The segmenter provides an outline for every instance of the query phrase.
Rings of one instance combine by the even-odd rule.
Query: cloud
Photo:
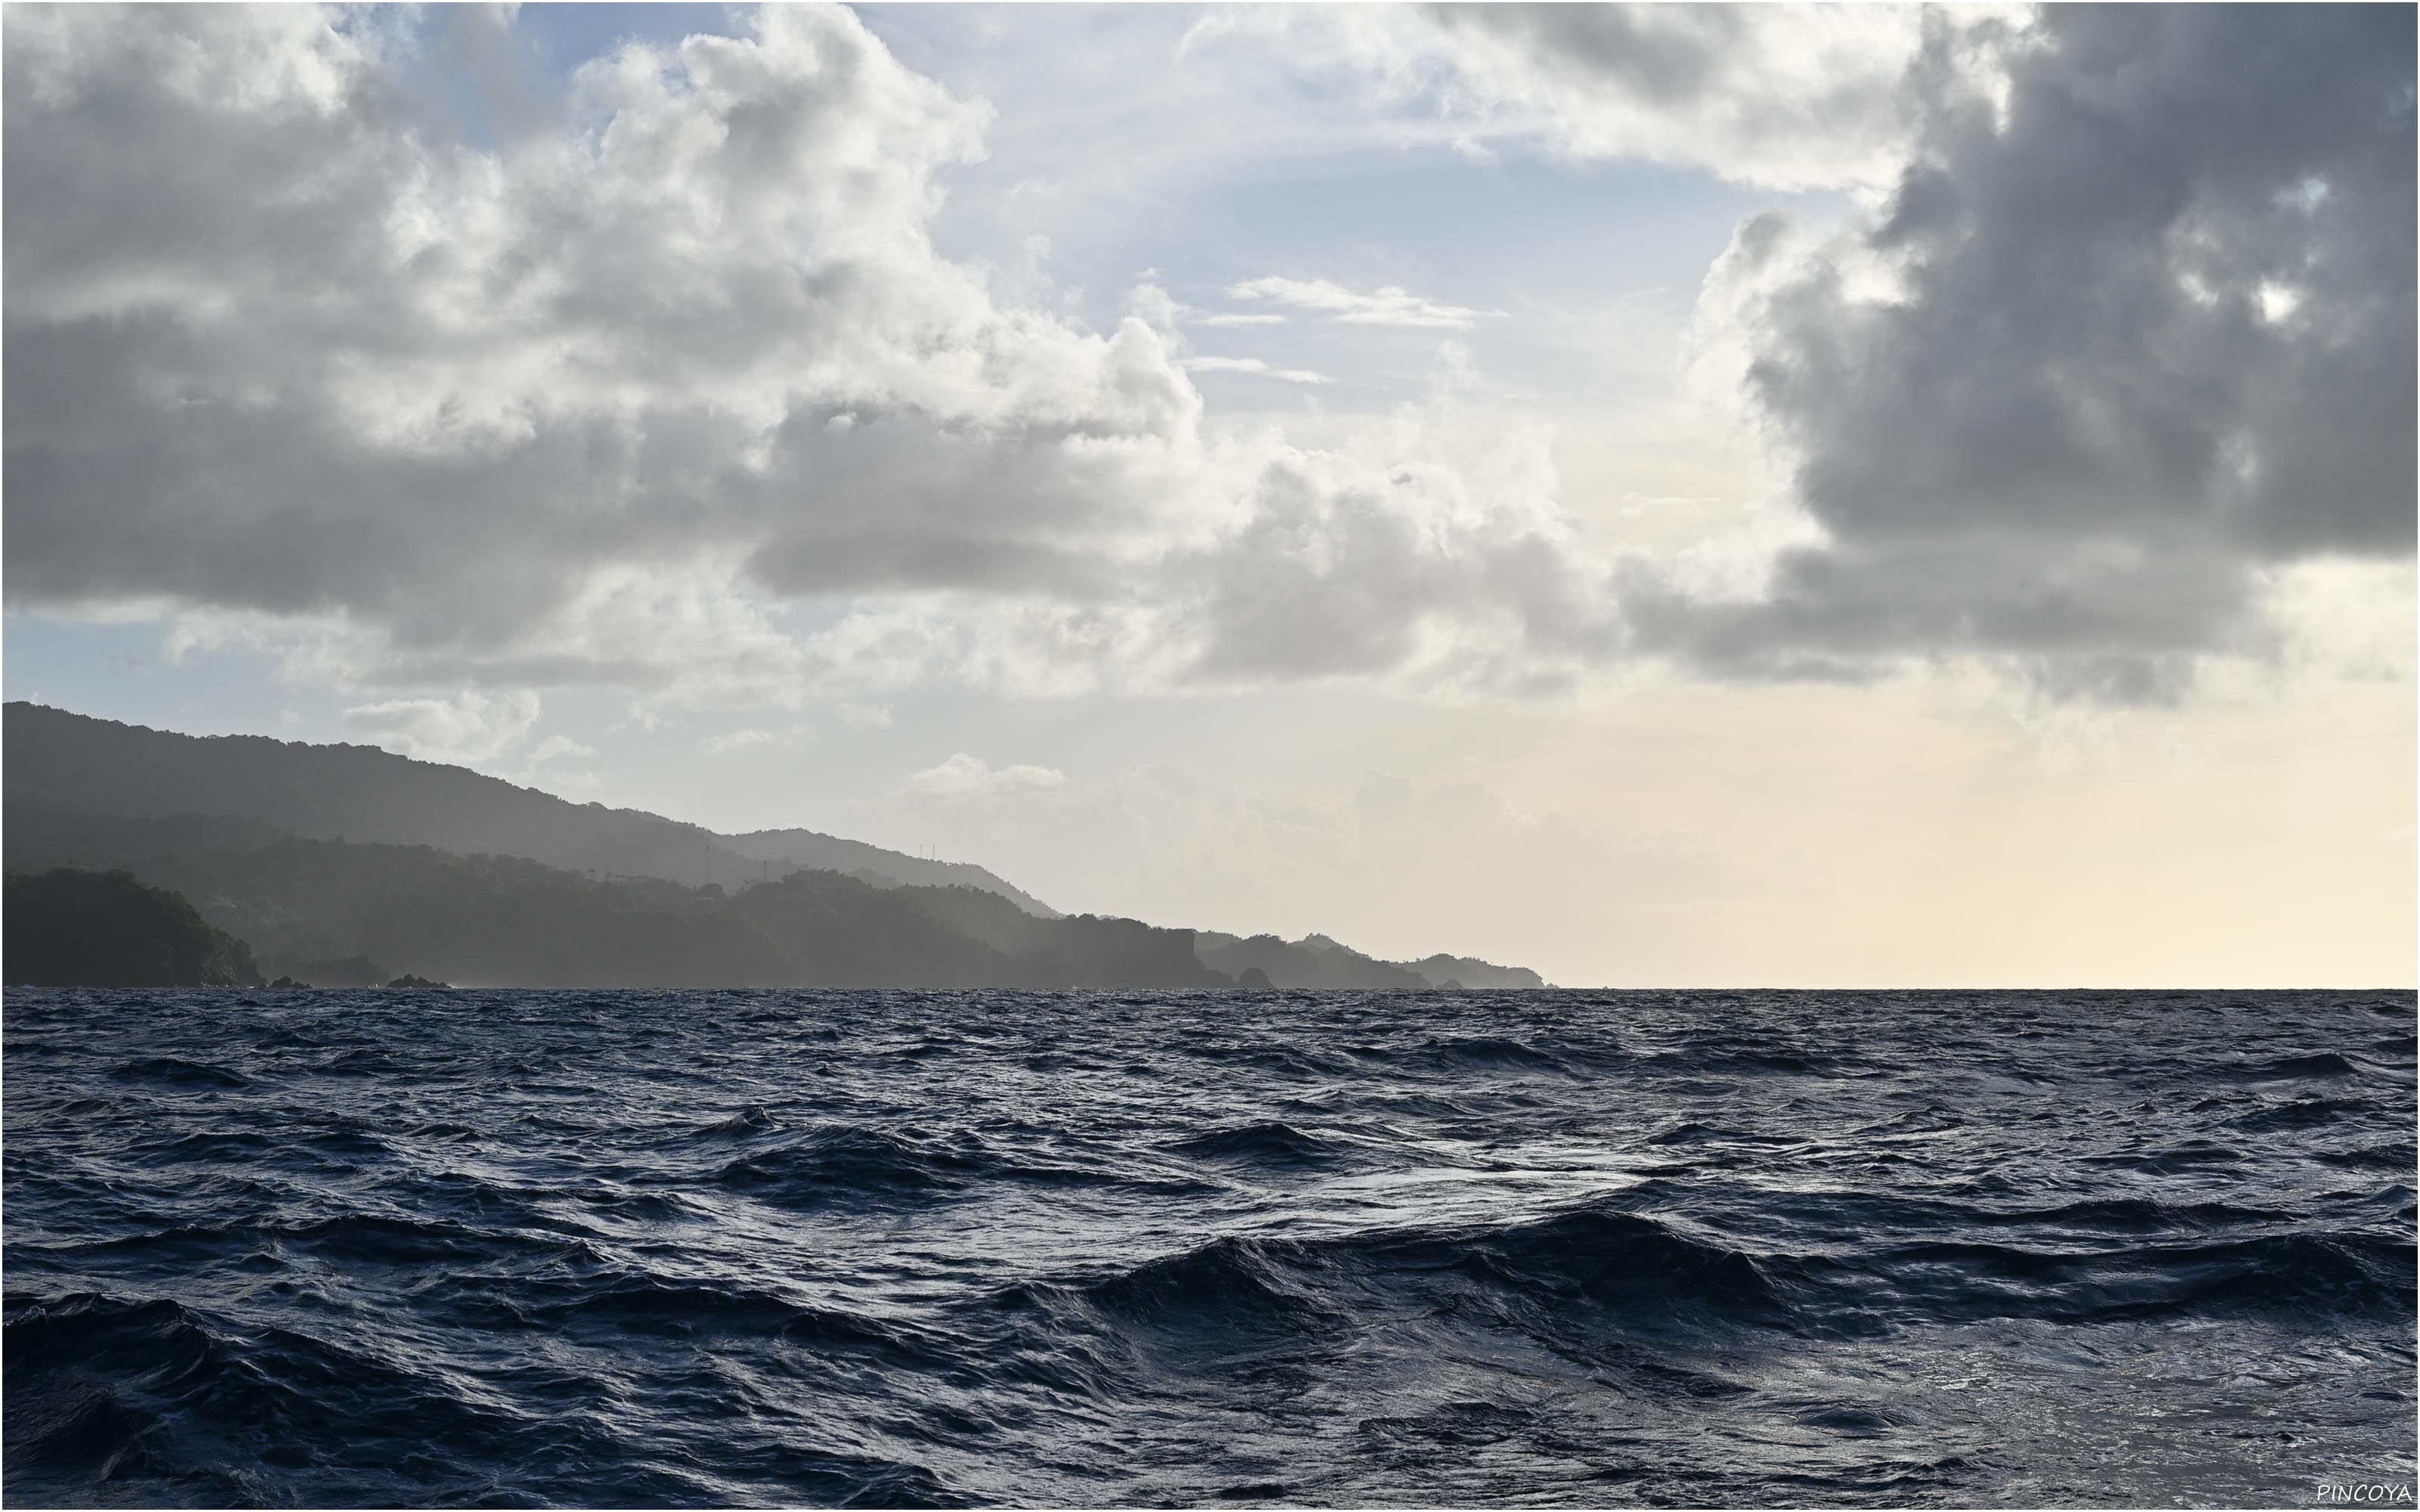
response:
[[[1709,279],[1700,315],[1730,354],[1743,396],[1794,465],[1795,494],[1821,539],[1781,553],[1761,595],[1708,601],[1637,563],[1622,574],[1624,606],[1642,644],[1718,671],[1753,675],[1862,675],[1895,655],[2012,656],[2051,691],[2135,701],[2174,696],[2206,653],[2265,653],[2274,637],[2261,602],[2264,573],[2304,559],[2407,557],[2414,545],[2413,23],[2408,10],[2050,8],[2039,37],[2012,62],[2005,102],[1947,85],[1929,97],[1918,150],[1886,202],[1827,237],[1770,215],[1748,221]]]
[[[442,65],[372,11],[260,7],[121,10],[16,8],[5,14],[6,358],[25,375],[5,391],[6,597],[18,611],[175,620],[174,648],[252,647],[298,678],[385,694],[361,710],[402,709],[434,687],[495,699],[575,684],[617,688],[656,711],[783,707],[950,679],[1023,696],[1359,679],[1406,691],[1553,695],[1642,654],[1721,676],[1875,677],[1912,657],[1999,657],[2052,691],[2137,699],[2172,692],[2208,653],[2270,653],[2265,583],[2304,562],[2412,553],[2412,80],[2407,11],[2049,10],[2038,25],[1863,10],[1377,11],[1278,18],[1339,39],[1325,56],[1407,88],[1401,107],[1447,112],[1569,154],[1694,162],[1750,182],[1894,185],[1831,231],[1762,217],[1745,224],[1701,294],[1699,345],[1792,470],[1791,545],[1727,576],[1672,557],[1606,561],[1562,505],[1550,433],[1463,409],[1455,390],[1305,444],[1282,431],[1210,425],[1186,363],[1307,382],[1310,373],[1190,355],[1175,301],[1148,286],[1112,328],[1083,327],[1032,270],[999,280],[934,248],[939,175],[982,154],[989,110],[905,68],[845,9],[774,7],[726,36],[627,48],[582,68],[559,100],[512,97],[521,74],[485,61],[495,142],[468,143],[415,82]],[[1263,277],[1229,294],[1336,322],[1459,332],[1488,314],[1392,288]],[[471,28],[456,51],[510,61],[514,38]]]
[[[598,754],[596,748],[560,733],[536,741],[516,768],[512,764],[491,762],[490,769],[509,779],[551,792],[597,788],[601,781],[591,767],[570,764],[590,761]]]
[[[961,752],[936,765],[911,774],[908,785],[915,793],[947,798],[958,798],[1006,794],[1063,786],[1067,779],[1056,769],[1020,764],[995,769],[979,758]]]
[[[1346,323],[1421,329],[1468,329],[1489,312],[1445,304],[1417,297],[1397,286],[1386,286],[1365,294],[1325,279],[1300,280],[1272,276],[1245,281],[1230,285],[1226,291],[1230,298],[1272,301]]]
[[[1357,84],[1370,108],[1450,121],[1463,128],[1462,149],[1480,162],[1494,157],[1486,143],[1534,143],[1565,159],[1644,161],[1708,170],[1741,182],[1786,190],[1885,186],[1897,176],[1918,129],[1918,113],[1902,84],[1924,54],[1926,26],[1960,36],[1993,34],[2023,12],[1968,6],[1932,13],[1909,6],[1737,6],[1473,4],[1232,9],[1200,35],[1282,33],[1280,54],[1301,71]]]
[[[563,759],[590,759],[597,754],[595,748],[565,735],[554,734],[537,743],[529,753],[529,764],[534,767]]]
[[[474,692],[453,697],[389,701],[344,709],[341,717],[347,729],[367,735],[379,746],[400,754],[432,762],[474,765],[491,762],[523,740],[542,712],[538,696],[525,691],[492,696]],[[542,744],[531,765],[554,755],[585,753],[587,748],[551,740]]]
[[[2212,656],[2281,656],[2277,570],[2306,560],[2407,558],[2412,547],[2412,80],[2410,17],[2392,11],[2164,10],[1451,6],[1350,8],[1234,23],[1285,30],[1305,68],[1342,68],[1384,104],[1465,121],[1497,143],[1526,139],[1561,156],[1695,164],[1746,183],[1858,192],[1845,224],[1827,230],[1770,214],[1746,222],[1705,284],[1696,330],[1700,368],[1725,377],[1792,472],[1789,512],[1763,532],[1792,539],[1738,583],[1744,563],[1633,557],[1614,574],[1631,654],[1657,654],[1717,676],[1866,680],[1922,658],[1980,657],[2053,698],[2133,702],[2176,697]]]
[[[781,737],[769,732],[753,728],[744,728],[708,737],[702,744],[702,748],[709,754],[726,754],[775,742]]]
[[[1219,328],[1279,325],[1287,323],[1287,316],[1276,314],[1224,313],[1195,317],[1190,323]]]
[[[173,616],[180,647],[251,647],[281,657],[288,673],[350,687],[624,687],[666,706],[753,705],[947,677],[1028,692],[1308,675],[1410,676],[1521,662],[1520,627],[1565,616],[1521,595],[1588,575],[1543,472],[1437,409],[1324,450],[1269,432],[1210,436],[1162,300],[1097,332],[937,253],[928,233],[941,169],[980,156],[989,111],[906,69],[845,8],[773,7],[725,36],[624,49],[582,67],[560,99],[512,109],[494,145],[467,142],[412,81],[442,66],[370,11],[242,7],[136,11],[12,10],[6,17],[7,358],[44,380],[6,390],[6,589],[11,608],[58,614]],[[1452,325],[1476,315],[1385,289],[1330,314]],[[482,56],[510,56],[512,38],[481,36]],[[1334,609],[1288,596],[1335,589]]]
[[[1264,376],[1298,384],[1320,385],[1332,381],[1327,376],[1313,371],[1274,367],[1262,359],[1199,356],[1184,359],[1181,365],[1191,371],[1226,372]]]

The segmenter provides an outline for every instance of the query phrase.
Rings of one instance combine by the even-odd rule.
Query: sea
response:
[[[22,1505],[2301,1505],[2414,1476],[2414,1000],[2412,993],[1093,992],[9,991],[5,997],[5,1500]]]

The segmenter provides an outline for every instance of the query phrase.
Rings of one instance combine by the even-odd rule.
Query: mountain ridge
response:
[[[800,828],[732,836],[644,810],[584,804],[462,767],[421,761],[365,745],[290,742],[251,734],[199,736],[152,729],[18,701],[0,709],[8,796],[76,810],[118,816],[223,815],[259,819],[305,838],[431,845],[459,855],[512,855],[576,872],[658,877],[693,887],[713,883],[730,888],[763,877],[767,866],[872,873],[875,886],[960,885],[993,892],[1046,918],[1058,912],[979,865],[932,861]]]
[[[1067,916],[979,865],[911,856],[800,827],[727,835],[644,810],[582,803],[470,770],[350,744],[318,745],[257,735],[191,736],[14,701],[5,705],[7,868],[123,869],[184,894],[213,926],[250,940],[266,962],[349,964],[365,956],[454,980],[520,985],[600,985],[600,961],[656,984],[1206,986],[1240,980],[1282,988],[1544,987],[1535,972],[1438,953],[1418,962],[1380,962],[1324,935],[1244,937],[1092,915]],[[376,893],[381,887],[411,897],[424,927],[418,935],[381,929],[374,910],[337,918],[318,892]],[[447,887],[537,932],[518,949],[489,940],[485,954],[461,952],[491,933],[491,918],[446,903]],[[827,927],[845,914],[865,934],[920,957],[914,965],[866,959],[859,940]],[[617,926],[666,951],[661,963],[635,954]],[[777,895],[799,903],[794,915],[772,907]]]

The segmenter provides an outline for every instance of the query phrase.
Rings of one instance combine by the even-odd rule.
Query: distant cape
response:
[[[918,857],[801,828],[726,835],[644,811],[577,803],[474,772],[352,745],[320,746],[244,735],[196,738],[17,702],[5,705],[6,865],[11,876],[66,869],[116,872],[178,895],[209,926],[250,949],[263,971],[333,986],[376,981],[393,970],[473,986],[1218,987],[1242,979],[1278,988],[1537,987],[1535,972],[1439,954],[1416,963],[1382,963],[1321,935],[1238,937],[1096,916],[1067,917],[981,866]]]

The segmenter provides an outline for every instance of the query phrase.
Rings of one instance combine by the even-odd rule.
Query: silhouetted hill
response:
[[[185,813],[143,818],[94,813],[16,797],[12,779],[0,829],[9,872],[33,873],[59,867],[88,869],[128,869],[163,856],[209,851],[256,849],[290,837],[292,831],[256,820],[231,816]]]
[[[859,841],[792,828],[718,836],[719,843],[742,856],[783,868],[831,871],[856,876],[877,887],[908,886],[969,887],[1004,897],[1026,912],[1047,919],[1060,917],[1059,912],[984,869],[970,864],[908,856]]]
[[[249,941],[270,964],[317,984],[335,984],[304,964],[365,956],[377,966],[372,982],[398,971],[467,985],[656,987],[785,984],[799,975],[785,952],[742,921],[720,914],[721,896],[652,878],[596,879],[519,857],[456,855],[431,848],[287,838],[256,849],[164,856],[134,864],[140,876],[183,892],[213,924]]]
[[[1411,967],[1440,987],[1455,982],[1471,989],[1544,989],[1547,984],[1538,973],[1528,968],[1500,966],[1475,958],[1458,957],[1438,953],[1410,964]]]
[[[1267,982],[1279,988],[1366,989],[1419,989],[1443,986],[1450,981],[1470,988],[1540,988],[1547,985],[1534,971],[1498,966],[1479,960],[1437,954],[1413,964],[1379,961],[1316,933],[1291,943],[1270,933],[1247,937],[1204,931],[1196,933],[1197,952],[1206,964],[1239,980],[1248,972],[1258,971]]]
[[[801,829],[727,836],[640,811],[582,805],[474,773],[354,746],[319,747],[249,736],[192,738],[22,703],[6,705],[6,862],[11,872],[110,868],[182,894],[203,921],[252,946],[268,968],[322,985],[380,982],[395,968],[472,986],[997,986],[1153,988],[1221,985],[1249,971],[1279,987],[1423,988],[1450,979],[1475,986],[1539,985],[1536,974],[1439,954],[1415,965],[1376,961],[1324,936],[1236,938],[1098,916],[1063,917],[980,867],[914,857]]]
[[[1231,979],[1199,960],[1194,931],[1156,927],[1130,919],[1091,915],[1039,918],[1024,913],[997,896],[965,887],[901,889],[901,893],[958,933],[1022,962],[1039,981],[1077,988],[1118,988],[1149,981],[1167,986],[1225,986]]]
[[[1304,942],[1287,942],[1270,933],[1245,938],[1204,932],[1197,935],[1197,952],[1206,965],[1235,978],[1249,969],[1259,969],[1276,988],[1382,988],[1424,989],[1433,983],[1413,969],[1381,962],[1326,940],[1325,948],[1310,942],[1326,940],[1324,936],[1308,936]]]
[[[4,888],[6,980],[11,985],[129,987],[250,986],[263,980],[246,946],[207,923],[186,899],[174,892],[147,886],[124,871],[92,872],[60,869],[31,876],[8,875]]]
[[[875,885],[951,884],[976,887],[1047,914],[1045,906],[979,866],[926,860],[803,830],[767,831],[737,839],[646,812],[580,804],[458,767],[416,761],[369,747],[291,743],[257,736],[198,737],[151,730],[20,702],[4,706],[6,779],[9,800],[100,814],[149,818],[181,814],[244,817],[307,838],[431,846],[458,855],[487,854],[525,857],[572,872],[661,878],[693,887],[715,883],[730,888],[788,868],[828,869],[861,873]]]
[[[392,974],[381,963],[461,985],[593,987],[1064,987],[1157,988],[1224,985],[1226,980],[1197,961],[1191,932],[1090,917],[1037,918],[1000,896],[966,887],[882,887],[833,872],[802,871],[732,892],[714,883],[695,889],[651,877],[594,878],[519,857],[455,855],[430,847],[320,841],[177,816],[149,820],[84,815],[12,801],[6,843],[11,864],[73,862],[89,854],[117,855],[145,882],[180,893],[208,923],[250,943],[269,967],[318,985],[377,984]],[[234,840],[224,847],[177,851],[175,842],[198,837]]]

